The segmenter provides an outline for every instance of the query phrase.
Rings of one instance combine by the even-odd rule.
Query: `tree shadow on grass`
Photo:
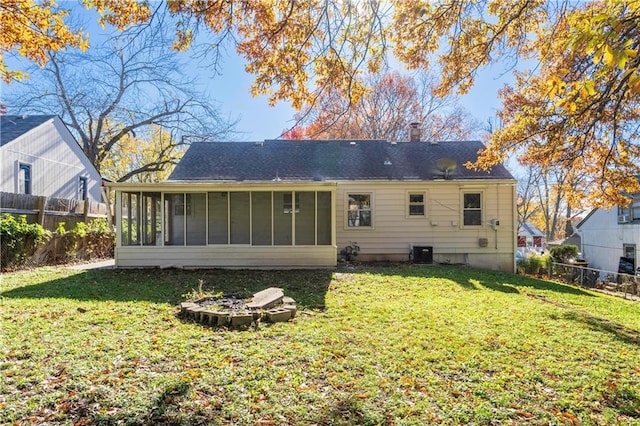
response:
[[[52,298],[60,298],[84,301],[146,301],[154,303],[163,303],[176,304],[185,299],[185,295],[191,292],[197,292],[230,294],[242,297],[249,297],[253,294],[268,287],[276,287],[283,288],[285,295],[293,298],[301,306],[309,308],[324,308],[326,295],[332,278],[332,270],[287,270],[283,271],[245,270],[183,270],[132,269],[122,270],[96,270],[84,271],[70,276],[36,284],[20,286],[0,293],[0,297],[37,299]]]
[[[636,345],[640,345],[640,331],[633,329],[607,319],[594,316],[585,312],[577,311],[572,310],[564,314],[564,317],[570,320],[587,325],[590,329],[597,331],[606,332],[612,334],[615,338],[624,342]]]
[[[529,288],[560,293],[594,297],[594,294],[572,286],[556,282],[505,272],[487,270],[461,265],[440,265],[379,263],[381,264],[364,264],[347,271],[353,273],[376,273],[414,277],[437,278],[451,280],[464,289],[477,290],[484,288],[500,292],[518,294],[525,288]]]

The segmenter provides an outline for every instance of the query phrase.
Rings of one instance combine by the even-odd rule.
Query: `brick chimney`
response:
[[[421,134],[420,123],[418,122],[412,122],[411,124],[410,122],[409,137],[409,141],[412,142],[420,142],[421,140]]]

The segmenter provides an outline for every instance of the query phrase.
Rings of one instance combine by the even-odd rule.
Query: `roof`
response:
[[[518,227],[518,235],[521,236],[531,236],[536,237],[534,236],[544,237],[545,235],[540,229],[531,223],[529,222],[523,222],[525,223],[520,223]]]
[[[56,117],[55,115],[35,115],[31,116],[23,115],[0,115],[0,146],[3,146],[31,130]]]
[[[485,146],[479,141],[442,142],[435,144],[424,142],[407,142],[391,143],[384,140],[270,140],[256,143],[238,142],[196,142],[191,145],[168,180],[270,181],[275,180],[299,181],[364,180],[430,180],[447,178],[454,179],[510,179],[514,179],[503,165],[496,165],[490,172],[470,170],[462,165],[468,161],[475,161],[478,151]]]
[[[598,210],[599,210],[598,208],[594,208],[578,223],[576,227],[577,229],[581,228],[584,223],[589,220],[590,217]]]

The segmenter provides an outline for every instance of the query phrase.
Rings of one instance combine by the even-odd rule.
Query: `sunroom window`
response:
[[[222,192],[202,193],[155,193],[121,192],[120,241],[121,246],[140,245],[192,246],[203,245],[247,245],[264,246],[331,245],[333,236],[332,192],[302,191],[252,191]]]

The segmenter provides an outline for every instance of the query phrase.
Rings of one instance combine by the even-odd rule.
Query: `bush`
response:
[[[518,262],[518,268],[526,274],[533,275],[537,275],[544,274],[546,270],[549,258],[549,256],[532,254],[525,258],[520,259]]]
[[[80,223],[77,225],[85,225],[76,231],[78,236],[82,235],[83,243],[81,255],[86,259],[99,258],[106,258],[113,257],[115,244],[115,232],[109,225],[106,219],[92,219],[88,224]]]
[[[25,215],[21,215],[16,218],[12,215],[3,213],[0,217],[0,244],[1,248],[0,265],[3,270],[9,267],[15,267],[24,265],[27,260],[34,254],[39,245],[45,242],[51,237],[51,233],[38,224],[31,224],[27,222]]]
[[[340,251],[340,260],[349,261],[355,260],[355,259],[360,251],[360,247],[358,246],[356,242],[349,242],[349,244]]]
[[[115,243],[115,234],[108,224],[106,219],[93,219],[89,223],[79,222],[71,231],[66,231],[62,222],[56,232],[57,243],[55,248],[57,261],[67,262],[77,260],[89,260],[99,258],[107,258],[113,256]]]
[[[550,252],[552,261],[558,263],[568,263],[572,259],[576,259],[578,252],[578,247],[574,245],[569,244],[565,244],[560,246],[551,248]]]

